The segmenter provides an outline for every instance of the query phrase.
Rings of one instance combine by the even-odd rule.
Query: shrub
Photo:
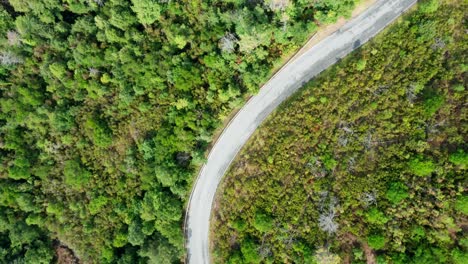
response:
[[[424,161],[417,158],[416,159],[412,159],[408,164],[410,172],[418,176],[422,177],[431,175],[431,173],[435,170],[435,166],[431,160],[426,160]]]
[[[425,237],[425,231],[423,227],[422,226],[418,226],[413,228],[411,234],[411,238],[416,241],[420,241],[420,239]]]
[[[359,60],[356,64],[356,69],[359,71],[363,71],[366,67],[367,61],[364,59]]]
[[[331,157],[332,156],[328,154],[322,157],[323,163],[326,169],[330,171],[334,170],[338,163],[336,160]]]
[[[273,228],[273,220],[271,216],[260,212],[256,214],[255,217],[253,225],[258,231],[263,232],[268,232],[272,230]]]
[[[409,196],[408,193],[408,188],[404,183],[400,182],[392,182],[389,188],[386,193],[386,198],[393,204],[397,204]]]
[[[468,254],[467,252],[463,252],[457,249],[453,249],[451,254],[453,263],[456,264],[466,264],[468,259]]]
[[[332,253],[327,249],[325,248],[321,248],[317,250],[314,256],[315,257],[315,261],[319,264],[335,264],[342,263],[340,256]]]
[[[245,261],[245,263],[260,263],[261,261],[261,257],[258,253],[257,248],[256,242],[255,244],[252,240],[247,240],[243,242],[241,246],[241,251]]]
[[[385,214],[374,207],[366,213],[366,217],[368,222],[372,224],[383,225],[388,222],[389,219],[385,216]]]
[[[107,147],[111,145],[112,143],[112,133],[108,126],[107,125],[103,120],[91,118],[87,120],[86,125],[88,129],[92,130],[92,139],[97,146],[102,147]]]
[[[464,196],[461,196],[456,200],[454,208],[455,208],[455,210],[459,211],[465,215],[468,215],[468,196],[462,195]]]
[[[459,84],[455,85],[451,88],[456,92],[460,92],[460,93],[466,90],[465,89],[465,88],[463,84]]]
[[[103,196],[99,196],[99,197],[92,200],[91,201],[89,205],[89,210],[92,215],[94,215],[98,213],[102,207],[106,205],[108,201],[108,199],[107,198]]]
[[[246,222],[242,219],[239,219],[233,222],[233,228],[239,232],[241,232],[245,230],[247,226]]]
[[[449,159],[450,162],[462,168],[467,168],[468,166],[468,156],[463,150],[459,150],[458,152],[450,154]]]
[[[424,102],[424,111],[427,117],[430,117],[434,115],[444,103],[445,99],[443,96],[437,95],[438,96],[434,96],[428,99]]]
[[[436,11],[439,7],[439,0],[426,0],[428,1],[421,2],[419,7],[421,12],[424,13],[432,13]]]
[[[385,244],[385,237],[379,234],[372,234],[367,237],[367,241],[370,247],[377,250],[384,248]]]
[[[69,160],[65,162],[64,171],[64,175],[65,179],[64,180],[66,184],[75,189],[78,190],[82,189],[87,182],[88,184],[89,178],[90,180],[91,173],[86,170],[87,169],[82,168],[79,162],[75,160]]]

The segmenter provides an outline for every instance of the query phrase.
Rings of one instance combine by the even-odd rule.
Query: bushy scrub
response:
[[[462,87],[466,87],[467,37],[463,11],[468,7],[464,1],[423,1],[419,9],[402,19],[359,50],[312,81],[267,120],[254,135],[231,168],[217,197],[219,206],[212,223],[215,259],[219,264],[235,257],[238,263],[249,263],[253,253],[241,249],[256,244],[255,256],[265,263],[362,263],[366,262],[387,263],[464,263],[467,253],[465,228],[467,202],[466,193],[468,112],[466,106],[468,94]],[[236,228],[235,223],[242,223],[242,228]]]

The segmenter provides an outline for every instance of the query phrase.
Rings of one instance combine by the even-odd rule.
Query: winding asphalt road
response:
[[[185,228],[186,232],[187,261],[191,264],[207,264],[211,262],[210,255],[209,230],[211,209],[217,188],[224,174],[239,151],[263,120],[279,105],[308,81],[349,53],[360,46],[387,26],[409,8],[415,4],[418,0],[378,0],[375,4],[358,16],[350,21],[337,31],[285,66],[262,87],[259,93],[251,98],[230,122],[211,150],[207,161],[200,172],[192,191],[187,211]]]

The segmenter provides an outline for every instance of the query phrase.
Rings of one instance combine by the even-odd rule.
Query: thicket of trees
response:
[[[217,207],[212,224],[213,250],[216,263],[367,263],[466,263],[468,256],[467,218],[468,214],[467,178],[468,160],[468,99],[467,84],[468,42],[466,18],[467,1],[424,1],[418,9],[402,19],[362,48],[315,79],[271,116],[254,135],[233,165],[217,197]]]
[[[218,127],[233,108],[241,104],[246,96],[256,91],[283,57],[297,49],[319,24],[334,22],[339,15],[348,16],[356,1],[231,0],[227,1],[175,0],[12,0],[0,2],[0,262],[48,262],[54,257],[53,246],[57,240],[71,248],[84,261],[99,263],[177,263],[183,256],[183,209],[191,183],[203,158],[214,129]]]

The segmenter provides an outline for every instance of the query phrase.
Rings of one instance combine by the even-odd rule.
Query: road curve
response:
[[[257,95],[253,96],[236,115],[224,130],[212,149],[204,166],[203,166],[192,190],[187,210],[185,228],[186,232],[187,262],[191,264],[207,264],[211,262],[210,255],[209,230],[211,209],[217,188],[224,174],[239,151],[263,120],[280,104],[301,87],[305,83],[374,36],[402,14],[406,10],[415,4],[418,0],[378,0],[375,4],[358,16],[350,21],[337,31],[285,66],[262,87]]]

